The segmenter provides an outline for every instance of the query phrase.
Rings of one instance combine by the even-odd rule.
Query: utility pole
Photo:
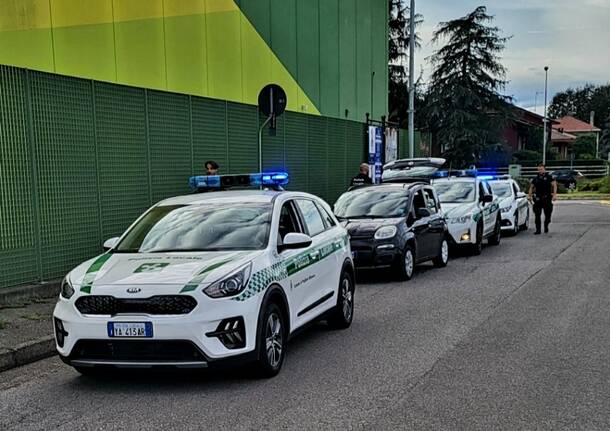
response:
[[[410,18],[409,51],[409,99],[408,122],[409,150],[409,158],[414,158],[414,114],[415,110],[414,103],[415,92],[414,77],[414,59],[415,37],[415,0],[410,0]]]
[[[545,79],[544,102],[544,117],[543,122],[544,126],[543,141],[543,158],[542,163],[546,166],[546,151],[548,135],[547,124],[548,120],[547,119],[547,101],[548,79],[548,74],[549,66],[544,66],[545,74]]]

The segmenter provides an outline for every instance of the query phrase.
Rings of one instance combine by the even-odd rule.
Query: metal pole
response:
[[[544,118],[543,122],[544,126],[543,141],[543,158],[542,163],[546,166],[546,151],[548,135],[547,124],[547,101],[548,79],[548,72],[549,66],[544,66],[545,74],[545,80],[544,103]]]
[[[415,37],[415,0],[410,0],[410,18],[409,51],[409,104],[408,119],[409,153],[409,158],[414,158],[414,100],[415,93],[414,80],[414,59]]]
[[[268,116],[264,123],[260,126],[259,131],[258,141],[259,159],[259,172],[263,172],[262,161],[262,133],[264,128],[269,122],[272,118],[272,114]]]

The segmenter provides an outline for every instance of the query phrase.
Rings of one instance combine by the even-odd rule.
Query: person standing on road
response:
[[[365,163],[361,163],[359,169],[359,174],[352,178],[350,182],[350,186],[361,186],[367,184],[372,184],[372,180],[369,176],[369,166]]]
[[[206,170],[206,175],[218,175],[219,165],[215,161],[209,160],[210,161],[206,161],[204,165]]]
[[[548,234],[550,221],[553,208],[553,201],[555,201],[557,196],[557,184],[555,178],[546,172],[544,163],[539,163],[537,168],[538,172],[537,176],[532,179],[529,189],[528,198],[531,203],[533,198],[533,208],[535,216],[536,235],[541,234],[541,214],[544,210],[544,232]]]

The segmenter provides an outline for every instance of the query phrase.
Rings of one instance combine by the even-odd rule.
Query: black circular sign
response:
[[[279,85],[273,84],[267,84],[260,92],[258,98],[258,105],[261,112],[268,116],[279,116],[285,111],[287,103],[287,97],[285,92]]]

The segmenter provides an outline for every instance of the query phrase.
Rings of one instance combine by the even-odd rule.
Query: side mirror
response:
[[[113,248],[118,243],[119,237],[114,237],[105,241],[103,245],[103,249],[106,251],[107,251]]]
[[[292,232],[287,234],[283,239],[282,244],[278,245],[278,253],[288,249],[299,249],[309,247],[312,243],[312,239],[307,235],[300,233],[296,233]]]
[[[418,219],[419,219],[432,216],[431,215],[431,213],[429,209],[427,208],[419,208],[417,211],[417,215]]]
[[[487,195],[483,195],[481,199],[481,202],[486,203],[491,203],[493,200],[493,195],[485,194]]]
[[[518,198],[525,198],[528,196],[523,192],[518,192],[516,196]]]

